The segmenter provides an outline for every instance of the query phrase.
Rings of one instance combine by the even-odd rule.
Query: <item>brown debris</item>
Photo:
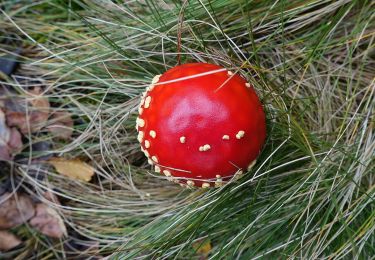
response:
[[[8,127],[5,122],[5,117],[3,112],[0,108],[0,160],[10,160],[11,158],[11,154],[21,149],[22,148],[22,144],[21,135],[18,131],[17,129]]]
[[[67,230],[63,221],[59,214],[52,208],[47,205],[39,202],[36,206],[36,213],[34,217],[30,221],[30,225],[43,234],[55,238],[61,238],[67,235]]]
[[[70,139],[72,135],[73,131],[73,121],[70,113],[68,112],[62,111],[58,111],[53,113],[50,120],[51,120],[51,124],[46,127],[48,130],[54,137],[59,138],[66,140]]]
[[[35,212],[33,203],[31,199],[25,195],[18,194],[17,197],[13,194],[7,192],[0,196],[0,228],[3,229],[13,228],[14,227],[24,223],[34,216]]]
[[[0,230],[0,251],[7,251],[21,244],[23,242],[13,234],[9,232]]]
[[[17,127],[21,132],[25,134],[29,132],[33,133],[38,131],[45,126],[49,116],[50,104],[47,97],[42,95],[42,90],[40,87],[36,87],[30,90],[26,98],[20,98],[20,97],[9,99],[4,103],[4,107],[6,115],[8,125],[11,126]]]

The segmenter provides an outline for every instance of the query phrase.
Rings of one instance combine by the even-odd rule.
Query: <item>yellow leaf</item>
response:
[[[197,254],[204,256],[206,256],[211,252],[212,248],[210,240],[201,241],[201,240],[196,242],[192,245],[195,250]]]
[[[88,164],[77,159],[73,159],[55,158],[50,158],[49,163],[53,165],[58,173],[63,174],[61,175],[67,176],[74,179],[82,180],[87,182],[91,180],[91,179],[94,174],[94,168]]]

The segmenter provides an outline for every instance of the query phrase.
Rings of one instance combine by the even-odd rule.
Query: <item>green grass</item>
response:
[[[300,258],[307,259],[368,259],[375,254],[374,219],[374,201],[375,135],[374,127],[375,83],[374,40],[375,34],[374,3],[370,1],[330,1],[326,0],[296,1],[188,1],[184,7],[181,1],[136,1],[123,4],[119,1],[25,1],[4,0],[0,19],[0,39],[19,39],[26,50],[19,73],[27,77],[38,77],[48,90],[47,95],[55,104],[55,109],[68,110],[82,121],[75,125],[73,142],[53,142],[54,151],[67,157],[81,156],[89,159],[97,167],[97,181],[88,184],[70,181],[46,168],[49,178],[41,181],[30,178],[26,172],[34,165],[14,165],[12,177],[22,179],[21,187],[36,196],[53,187],[60,198],[66,199],[62,206],[56,205],[69,228],[100,242],[100,254],[122,259],[141,258],[199,258],[192,245],[196,241],[210,241],[212,249],[208,257],[216,259]],[[152,173],[136,141],[135,121],[137,104],[141,94],[154,76],[176,65],[178,58],[178,32],[181,25],[181,63],[196,61],[215,63],[238,71],[253,84],[263,103],[267,114],[267,142],[254,168],[241,179],[222,188],[204,192],[200,190],[185,190]],[[65,258],[62,241],[54,241],[36,234],[25,226],[18,229],[28,244],[12,254],[30,255],[34,249],[40,258]],[[47,135],[30,136],[31,142],[52,139]],[[0,50],[10,49],[3,43]]]

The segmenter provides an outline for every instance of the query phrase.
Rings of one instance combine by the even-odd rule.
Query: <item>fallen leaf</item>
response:
[[[17,151],[21,150],[22,146],[23,146],[22,139],[20,132],[15,128],[11,128],[10,131],[10,138],[8,142],[8,146],[11,148],[11,151]]]
[[[25,195],[18,194],[17,196],[8,192],[7,192],[0,196],[0,228],[5,229],[12,228],[21,224],[27,221],[34,216],[35,212],[33,203],[31,199]]]
[[[21,244],[23,242],[13,234],[9,232],[5,231],[0,231],[0,251],[7,251]]]
[[[48,190],[47,191],[43,193],[43,197],[47,199],[49,201],[54,203],[58,205],[62,205],[61,204],[58,198],[53,192],[54,191]]]
[[[0,160],[10,161],[8,160],[12,159],[10,157],[8,148],[5,146],[0,146]]]
[[[44,112],[49,112],[50,105],[47,97],[43,96],[42,95],[42,88],[40,87],[35,87],[27,92],[31,93],[30,94],[30,95],[32,98],[30,101],[30,102],[34,108],[42,109],[45,110],[49,110]]]
[[[8,127],[5,122],[5,117],[3,112],[0,108],[0,145],[4,145],[2,146],[8,145],[8,143],[10,139],[10,131]]]
[[[6,114],[7,122],[9,126],[16,127],[23,133],[28,133],[29,121],[28,121],[26,116],[26,112],[18,112],[14,111],[6,110]],[[31,125],[30,128],[31,130]]]
[[[57,172],[65,176],[67,176],[74,179],[82,180],[87,182],[91,180],[91,179],[94,174],[94,168],[88,164],[78,159],[72,159],[56,158],[57,157],[49,159],[49,163],[54,166]]]
[[[30,225],[43,234],[55,238],[61,238],[67,235],[67,230],[63,221],[59,214],[52,208],[42,203],[38,203],[36,206],[36,213],[34,217],[29,221]]]
[[[13,128],[10,129],[5,122],[5,116],[2,110],[0,108],[0,160],[10,160],[11,158],[11,154],[21,149],[22,147],[22,141],[21,136],[17,129]]]
[[[36,87],[28,91],[26,98],[16,97],[10,97],[5,101],[4,106],[8,126],[13,126],[18,128],[21,132],[25,134],[29,132],[29,128],[32,133],[39,131],[43,126],[45,126],[49,116],[50,104],[47,97],[42,95],[42,90],[40,87]]]
[[[212,249],[211,243],[210,240],[204,240],[206,241],[199,240],[192,245],[197,254],[201,255],[202,256],[205,258],[208,256]]]
[[[62,111],[58,111],[53,113],[50,120],[51,120],[51,124],[46,127],[53,136],[59,138],[66,140],[70,138],[72,136],[73,130],[73,121],[70,113],[68,112]]]

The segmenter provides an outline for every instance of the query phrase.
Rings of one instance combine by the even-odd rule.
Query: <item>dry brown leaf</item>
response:
[[[0,108],[0,145],[5,146],[7,146],[10,139],[10,131],[8,127],[5,122],[5,117],[3,112]]]
[[[9,232],[5,231],[0,231],[0,251],[7,251],[21,244],[23,242],[13,234]]]
[[[8,148],[5,146],[0,146],[0,160],[9,160],[11,159],[9,153]]]
[[[0,228],[5,229],[12,228],[25,222],[35,215],[35,211],[33,203],[31,199],[25,195],[21,195],[19,194],[16,196],[13,194],[7,192],[0,196]]]
[[[54,191],[47,190],[49,191],[47,191],[43,193],[43,197],[47,199],[47,200],[56,204],[57,205],[61,205],[61,204],[58,198],[53,192]]]
[[[2,110],[0,108],[0,160],[10,160],[11,158],[11,154],[21,149],[22,147],[22,141],[21,136],[17,129],[13,128],[10,129],[5,122],[5,116]]]
[[[52,114],[51,119],[51,124],[47,126],[47,128],[52,135],[58,138],[64,139],[68,139],[72,136],[73,130],[73,121],[70,113],[69,112],[61,111],[57,111]]]
[[[48,111],[44,111],[49,113],[50,104],[49,103],[48,98],[42,95],[43,93],[42,89],[40,87],[36,87],[30,90],[29,89],[30,96],[34,97],[30,100],[31,105],[35,108],[38,108],[43,110],[47,110]]]
[[[18,97],[16,98],[10,98],[5,102],[4,107],[6,113],[7,123],[9,126],[13,126],[19,128],[22,133],[28,133],[30,127],[30,132],[36,132],[40,130],[45,125],[47,121],[49,116],[50,104],[47,97],[42,95],[42,90],[40,87],[36,87],[31,90],[29,90],[29,94],[27,95],[27,99]]]
[[[9,126],[16,127],[23,133],[28,133],[28,124],[29,124],[26,116],[26,112],[18,112],[14,111],[6,110],[6,114],[7,122]]]
[[[59,214],[52,208],[42,203],[38,203],[36,206],[36,213],[34,217],[29,221],[30,225],[43,234],[55,238],[61,238],[67,235],[67,230],[63,221]]]
[[[78,159],[71,159],[57,158],[53,158],[49,160],[49,163],[53,165],[58,173],[71,178],[81,180],[88,182],[89,182],[94,174],[94,168],[88,164]]]
[[[8,145],[11,149],[11,152],[16,151],[22,150],[21,149],[23,145],[22,140],[22,138],[20,132],[15,128],[11,128],[10,131],[10,138],[8,144]]]

